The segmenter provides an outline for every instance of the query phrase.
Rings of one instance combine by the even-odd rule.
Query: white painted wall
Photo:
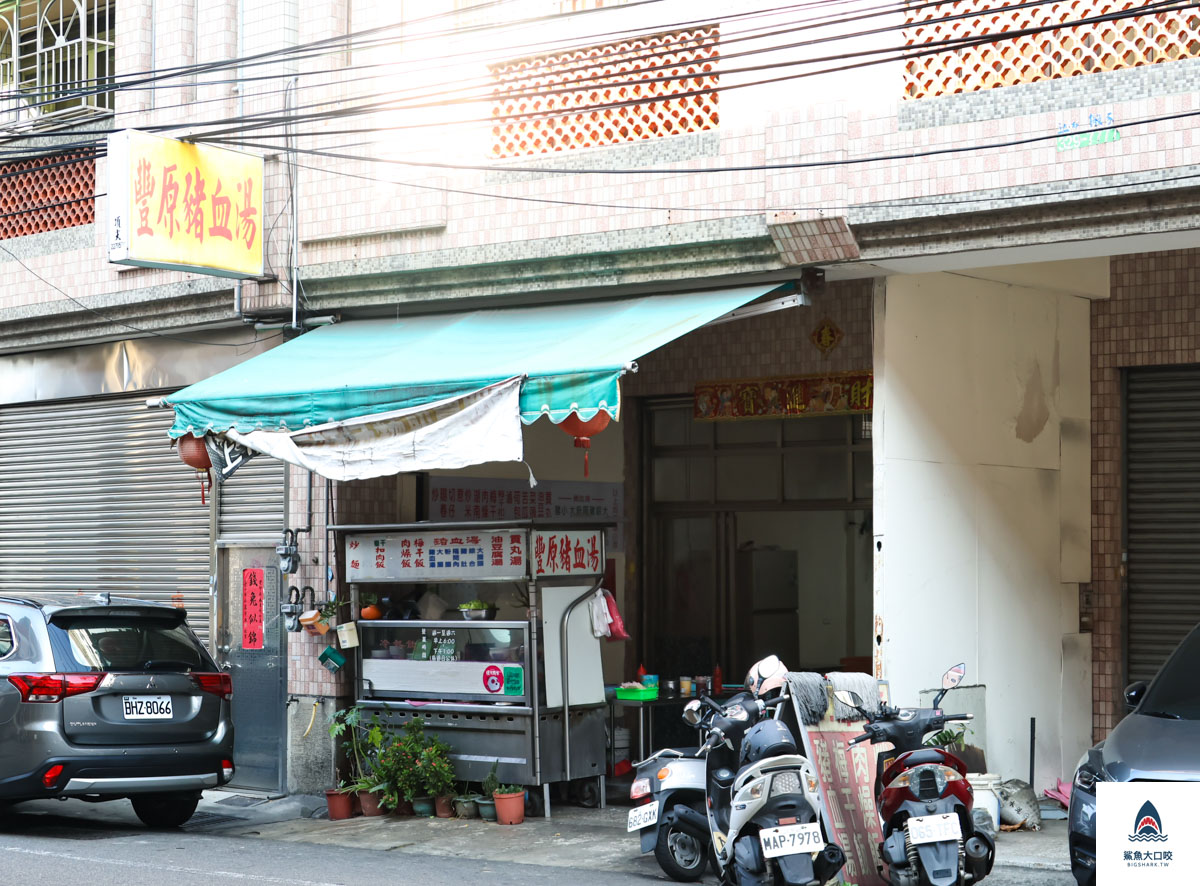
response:
[[[944,670],[960,660],[967,663],[967,682],[986,685],[986,750],[991,771],[1027,779],[1030,717],[1037,717],[1036,786],[1039,790],[1066,774],[1089,742],[1091,682],[1078,632],[1078,582],[1088,580],[1090,505],[1089,365],[1089,302],[1081,297],[984,279],[967,272],[890,277],[877,292],[875,467],[876,544],[876,615],[882,618],[881,666],[898,703],[915,703],[919,690],[935,686]]]

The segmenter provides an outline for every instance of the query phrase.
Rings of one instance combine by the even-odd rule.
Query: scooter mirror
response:
[[[844,705],[855,708],[861,708],[863,704],[862,698],[855,692],[847,690],[836,690],[834,693],[835,698]]]
[[[693,699],[686,704],[683,713],[683,719],[689,724],[693,726],[697,726],[701,718],[701,702],[697,699]]]
[[[966,672],[965,663],[959,663],[944,673],[942,680],[942,689],[947,690],[954,688],[960,684],[964,678]]]

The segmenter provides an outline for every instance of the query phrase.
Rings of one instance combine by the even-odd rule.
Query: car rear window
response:
[[[209,671],[217,670],[211,659],[190,630],[183,623],[134,617],[90,617],[70,619],[55,619],[48,627],[57,669],[66,672],[154,671]]]

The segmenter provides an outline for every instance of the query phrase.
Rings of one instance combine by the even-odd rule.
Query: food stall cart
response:
[[[366,592],[386,595],[385,618],[357,621],[357,700],[396,728],[415,718],[450,745],[457,775],[461,780],[482,781],[497,760],[499,781],[542,788],[541,797],[531,791],[531,804],[550,814],[550,784],[563,782],[584,805],[604,804],[606,709],[598,639],[593,634],[587,604],[599,589],[605,566],[603,525],[555,525],[529,521],[335,526],[354,612]],[[489,595],[495,607],[461,613],[457,605]],[[436,613],[445,603],[450,607],[437,618],[398,617]]]

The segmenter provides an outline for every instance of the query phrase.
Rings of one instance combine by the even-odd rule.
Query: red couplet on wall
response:
[[[260,568],[243,569],[242,634],[242,649],[255,650],[264,648],[263,630],[264,626],[264,570]]]

